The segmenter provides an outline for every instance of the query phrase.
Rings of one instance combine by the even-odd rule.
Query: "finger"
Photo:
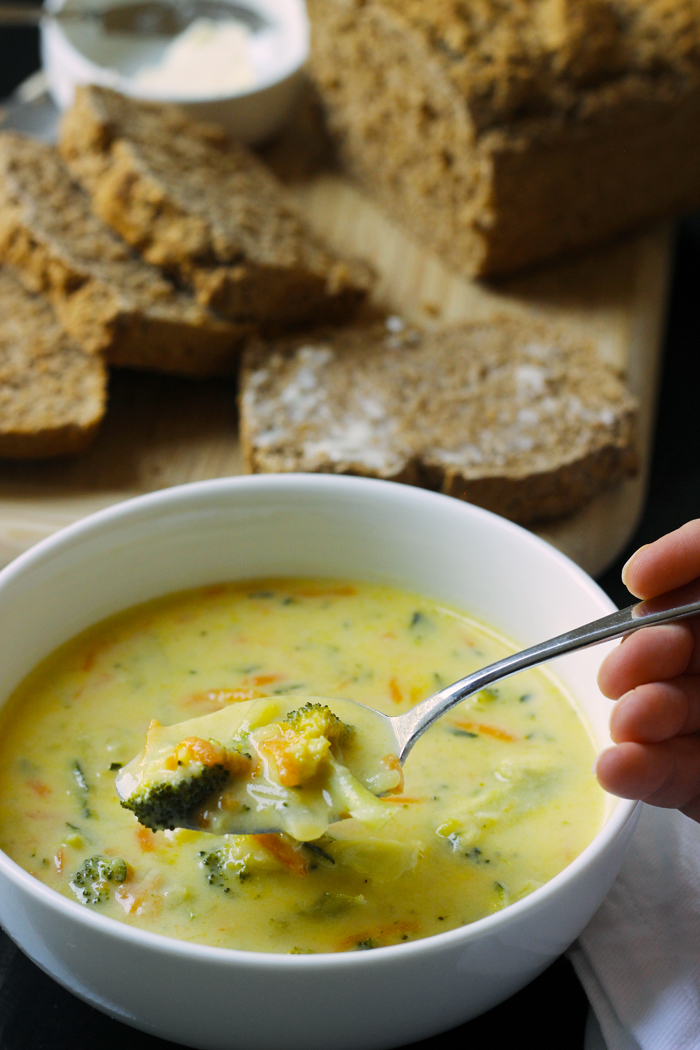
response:
[[[622,570],[622,579],[631,593],[641,598],[652,598],[690,582],[700,577],[700,519],[696,519],[650,544],[640,548],[629,560]]]
[[[610,722],[612,739],[617,743],[629,742],[648,743],[658,743],[675,737],[700,732],[700,679],[696,677],[682,677],[666,682],[659,682],[642,685],[623,696],[614,708]]]
[[[596,769],[599,782],[604,789],[621,797],[641,800],[655,806],[681,809],[690,816],[700,816],[700,737],[687,736],[656,744],[623,743],[602,753],[598,759]]]
[[[598,673],[598,685],[604,695],[611,699],[617,699],[642,684],[668,680],[684,674],[690,666],[695,644],[693,629],[687,624],[679,623],[646,628],[629,636],[607,656]]]

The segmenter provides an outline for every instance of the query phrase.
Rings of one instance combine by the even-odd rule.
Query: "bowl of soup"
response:
[[[403,781],[366,810],[352,808],[313,839],[276,833],[269,818],[306,786],[278,756],[276,779],[250,784],[248,802],[267,818],[249,834],[223,834],[216,823],[154,831],[119,803],[114,780],[157,726],[223,723],[242,701],[276,711],[282,737],[324,696],[355,701],[389,714],[403,713],[441,687],[508,653],[604,615],[614,607],[596,584],[567,558],[526,530],[469,504],[408,486],[350,477],[288,475],[222,479],[165,490],[103,510],[41,543],[0,572],[0,922],[31,959],[71,991],[112,1016],[153,1034],[194,1047],[249,1050],[393,1047],[417,1041],[482,1013],[524,986],[568,947],[598,908],[617,873],[635,825],[636,805],[604,795],[591,773],[595,753],[608,744],[609,704],[596,688],[596,672],[608,646],[595,647],[505,681],[466,700],[429,730],[406,759]],[[173,752],[175,770],[185,747],[218,748],[222,741],[189,733]]]

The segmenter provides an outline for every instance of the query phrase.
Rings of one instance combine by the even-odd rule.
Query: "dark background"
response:
[[[665,341],[664,359],[650,487],[643,519],[627,551],[599,581],[618,606],[631,600],[620,579],[622,565],[635,548],[700,515],[700,215],[685,219],[679,224]],[[85,1005],[45,976],[0,932],[0,1050],[125,1050],[157,1050],[171,1045],[132,1030]],[[561,958],[532,984],[500,1007],[452,1032],[415,1045],[417,1050],[447,1050],[453,1046],[490,1045],[499,1050],[515,1045],[525,1050],[579,1050],[583,1047],[587,1001],[569,963]],[[39,66],[37,32],[29,29],[0,29],[0,100]]]

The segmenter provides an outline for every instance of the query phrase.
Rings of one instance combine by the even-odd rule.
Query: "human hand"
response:
[[[611,717],[611,736],[616,745],[599,755],[596,772],[603,789],[621,797],[639,799],[656,806],[676,808],[700,823],[700,616],[679,623],[646,628],[627,637],[602,663],[597,682],[605,696],[618,701]],[[700,578],[700,518],[638,550],[623,568],[623,583],[639,598],[652,598]]]

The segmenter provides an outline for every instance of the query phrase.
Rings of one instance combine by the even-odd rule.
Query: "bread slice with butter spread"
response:
[[[107,376],[101,357],[86,352],[60,326],[45,296],[28,292],[7,266],[0,268],[0,456],[12,458],[46,457],[79,452],[90,443],[105,412]]]
[[[286,198],[284,189],[269,169],[246,148],[231,141],[223,130],[191,121],[174,106],[129,99],[105,87],[79,87],[74,104],[63,118],[59,146],[71,172],[91,193],[94,210],[150,262],[193,288],[200,301],[233,321],[249,321],[270,328],[322,321],[335,323],[351,316],[365,296],[371,279],[365,266],[336,258],[315,238]]]
[[[556,518],[575,511],[600,491],[636,471],[633,433],[637,406],[617,376],[601,362],[593,345],[566,341],[547,325],[502,317],[492,322],[464,324],[427,333],[404,325],[397,317],[383,324],[281,340],[270,347],[259,344],[246,351],[241,388],[241,432],[246,465],[251,472],[305,471],[354,474],[406,482],[462,498],[524,524]]]

